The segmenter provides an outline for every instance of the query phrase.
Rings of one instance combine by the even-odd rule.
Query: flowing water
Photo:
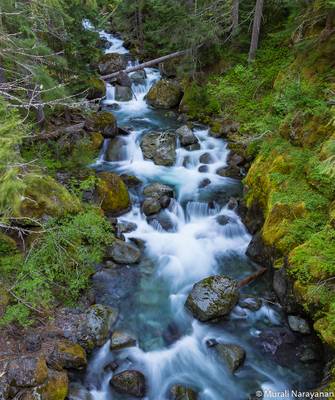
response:
[[[245,253],[251,238],[234,209],[228,205],[229,197],[241,195],[241,184],[233,179],[221,177],[214,172],[226,164],[229,151],[225,142],[210,136],[207,128],[201,125],[195,126],[194,131],[201,144],[200,150],[188,151],[178,146],[176,164],[171,167],[158,166],[144,158],[139,144],[142,136],[150,130],[172,128],[182,125],[176,120],[179,116],[152,109],[147,106],[144,97],[153,83],[161,77],[157,69],[146,69],[147,78],[144,85],[133,85],[133,99],[128,102],[115,102],[113,86],[107,84],[107,97],[102,106],[107,110],[112,107],[120,126],[132,127],[131,134],[121,137],[122,144],[116,161],[106,162],[105,155],[109,143],[107,139],[93,168],[137,176],[143,183],[142,187],[131,190],[133,209],[118,220],[134,222],[137,226],[136,230],[125,235],[127,240],[134,238],[141,239],[145,245],[143,257],[139,265],[112,270],[104,269],[96,274],[94,281],[98,302],[119,307],[120,314],[116,328],[130,332],[138,338],[138,346],[115,352],[109,351],[109,342],[94,354],[82,382],[90,391],[94,400],[125,399],[130,397],[118,394],[110,388],[109,382],[113,374],[104,367],[117,359],[119,365],[118,372],[128,369],[137,369],[144,373],[148,385],[147,400],[165,400],[172,384],[182,384],[197,389],[200,399],[215,400],[248,399],[249,394],[261,389],[285,390],[293,387],[302,388],[314,384],[310,368],[302,363],[283,367],[262,351],[260,336],[263,330],[285,325],[285,317],[278,306],[265,300],[270,290],[264,278],[242,290],[263,299],[261,308],[256,312],[236,306],[228,318],[218,324],[206,324],[198,322],[185,310],[184,303],[193,285],[200,280],[214,274],[225,274],[240,280],[259,268],[247,258]],[[176,194],[175,198],[164,212],[168,230],[158,223],[148,223],[140,208],[143,186],[153,182],[160,182],[172,186]],[[206,342],[210,339],[214,339],[221,343],[237,343],[245,349],[247,355],[244,365],[234,374],[230,373]],[[100,34],[109,40],[111,45],[107,52],[127,53],[120,40],[104,32]],[[199,172],[199,156],[209,152],[213,161],[206,173]],[[219,215],[229,216],[229,224],[222,226],[216,221]],[[198,186],[206,177],[211,183],[202,189]]]

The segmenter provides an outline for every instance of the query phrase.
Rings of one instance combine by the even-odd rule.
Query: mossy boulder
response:
[[[215,275],[204,279],[194,285],[186,301],[185,305],[195,318],[203,322],[220,319],[229,314],[238,301],[239,297],[239,293],[237,283],[238,282],[224,275]]]
[[[86,352],[80,345],[67,340],[62,340],[57,342],[56,342],[51,353],[48,355],[47,360],[48,365],[55,369],[60,370],[63,368],[68,369],[83,369],[87,364]]]
[[[126,394],[137,398],[141,398],[145,396],[146,390],[146,383],[144,375],[140,372],[135,370],[127,370],[113,376],[111,382],[111,386],[118,392],[122,394]]]
[[[74,196],[63,186],[54,180],[52,177],[32,174],[29,174],[24,177],[24,182],[26,187],[19,206],[19,209],[16,214],[17,217],[34,218],[40,218],[44,216],[58,217],[78,212],[82,209],[79,200]]]
[[[170,109],[178,106],[183,96],[183,92],[182,88],[178,82],[169,80],[161,80],[154,84],[149,91],[146,97],[147,103],[153,107],[161,109]]]
[[[109,54],[104,54],[101,58],[99,62],[98,68],[101,75],[106,75],[125,69],[127,65],[127,59],[125,55],[124,54],[112,53],[107,53]]]
[[[219,357],[224,361],[228,368],[232,373],[236,371],[237,369],[241,367],[245,359],[246,354],[244,349],[240,346],[235,344],[218,344],[214,347]]]
[[[90,137],[91,141],[92,149],[96,151],[100,149],[101,148],[104,141],[104,139],[103,135],[99,132],[93,132]]]
[[[109,172],[103,172],[98,174],[98,181],[96,189],[97,201],[101,206],[101,207],[106,213],[117,216],[128,211],[131,205],[128,190],[125,184],[121,178],[117,175],[113,173]]]
[[[3,369],[7,370],[7,378],[8,382],[11,386],[24,388],[27,387],[31,387],[43,384],[47,380],[48,376],[48,370],[45,358],[42,356],[24,356],[11,359],[7,364],[4,360],[5,368]]]
[[[171,166],[175,163],[176,159],[176,137],[175,133],[171,132],[157,132],[153,131],[143,136],[142,140],[140,144],[145,159],[152,160],[156,165]]]
[[[106,83],[102,80],[98,78],[94,77],[89,79],[88,84],[88,90],[87,99],[90,100],[96,100],[105,97],[106,93]]]
[[[88,131],[98,132],[102,135],[107,138],[113,138],[118,134],[117,121],[115,117],[111,112],[102,111],[97,113],[96,113],[89,116],[86,121],[85,126]]]
[[[66,372],[60,371],[48,370],[48,377],[46,383],[45,383],[34,390],[34,392],[38,394],[40,400],[63,400],[67,397],[69,386],[69,380]]]

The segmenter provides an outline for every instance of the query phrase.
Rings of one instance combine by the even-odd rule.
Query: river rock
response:
[[[163,209],[168,208],[171,202],[171,197],[170,197],[166,195],[162,196],[159,200],[160,204]]]
[[[262,300],[251,296],[246,295],[242,297],[241,297],[238,304],[239,304],[240,307],[248,309],[252,311],[256,311],[260,309],[262,305]]]
[[[174,197],[174,189],[169,186],[159,183],[154,183],[145,187],[143,191],[144,196],[160,200],[161,199],[165,196],[169,196],[167,197],[172,198]]]
[[[203,166],[199,166],[198,171],[201,173],[207,173],[209,170],[207,165],[201,165]]]
[[[127,67],[127,60],[125,56],[125,55],[120,54],[116,53],[109,53],[103,55],[98,65],[99,71],[101,75],[106,75],[111,74],[118,71],[123,70]]]
[[[236,371],[243,363],[245,359],[245,351],[241,346],[234,344],[218,344],[214,347],[216,351],[220,358],[224,360],[227,366],[232,373]]]
[[[55,343],[52,347],[52,351],[47,356],[47,364],[54,369],[60,370],[64,368],[67,369],[82,369],[86,367],[87,363],[86,353],[84,349],[79,345],[67,340],[60,340]]]
[[[211,183],[210,179],[206,178],[204,179],[200,182],[198,186],[200,189],[203,188],[207,187]]]
[[[289,326],[292,331],[297,332],[303,334],[310,334],[311,332],[308,322],[304,319],[298,316],[290,315],[288,317],[288,322]]]
[[[175,163],[176,159],[176,138],[174,134],[170,132],[150,132],[143,137],[140,145],[145,158],[152,160],[155,164],[160,165],[167,166],[171,166]]]
[[[148,216],[156,214],[161,210],[161,206],[160,201],[154,198],[148,198],[146,199],[145,199],[142,205],[142,210],[145,215]]]
[[[140,186],[142,183],[142,181],[138,178],[135,176],[124,174],[123,173],[120,177],[126,185],[127,187],[132,188]]]
[[[144,397],[146,392],[146,384],[144,375],[140,372],[135,370],[127,370],[113,376],[111,380],[111,385],[118,393],[125,394],[139,398]]]
[[[127,87],[131,88],[132,84],[132,82],[130,78],[126,72],[125,71],[121,71],[118,75],[116,79],[116,81],[117,85],[124,86],[122,87]]]
[[[116,229],[117,229],[117,233],[120,234],[129,233],[135,231],[137,228],[137,224],[129,221],[123,220],[122,220],[118,222]]]
[[[191,151],[193,151],[200,150],[201,146],[200,147],[200,143],[196,143],[186,146],[184,146],[186,150]]]
[[[200,163],[205,164],[209,164],[213,163],[213,161],[212,157],[210,153],[205,153],[201,155],[199,159]]]
[[[115,116],[111,112],[103,111],[90,115],[85,122],[85,129],[92,132],[98,132],[102,134],[106,138],[111,138],[115,137],[118,133],[117,122]]]
[[[131,88],[132,87],[125,86],[115,85],[115,99],[116,101],[127,102],[132,100],[133,94]]]
[[[114,331],[111,338],[111,343],[110,348],[112,351],[116,350],[120,350],[128,347],[132,347],[136,346],[137,341],[136,340],[133,336],[128,333],[120,331]]]
[[[238,286],[236,281],[224,275],[215,275],[204,279],[194,285],[192,290],[188,297],[185,305],[192,313],[194,317],[204,322],[221,318],[230,313],[230,312],[236,304],[239,298]]]
[[[240,179],[242,175],[241,174],[240,168],[236,166],[227,166],[229,167],[225,167],[219,168],[216,172],[216,174],[222,177],[227,177],[235,179]]]
[[[10,360],[7,362],[0,362],[0,371],[7,371],[7,381],[10,386],[19,387],[30,387],[37,386],[43,384],[47,380],[48,376],[48,370],[45,358],[42,356],[22,356]]]
[[[183,146],[183,147],[198,143],[198,139],[197,138],[194,134],[192,130],[186,125],[183,126],[176,130],[176,134],[178,135],[180,142],[181,146]]]
[[[165,80],[163,79],[154,84],[146,96],[147,103],[153,107],[163,109],[168,109],[173,108],[178,106],[183,96],[183,92],[182,88],[178,82],[169,80]]]
[[[145,81],[147,77],[145,70],[140,70],[135,72],[130,75],[130,78],[135,84],[140,85],[145,84]]]
[[[135,245],[121,241],[122,240],[116,240],[109,246],[107,246],[106,253],[106,258],[111,259],[115,262],[121,264],[134,264],[139,262],[141,255],[140,251]]]
[[[121,137],[116,137],[112,139],[111,139],[108,145],[108,147],[105,156],[105,160],[109,162],[122,161],[126,159],[126,148],[127,144],[125,139]]]
[[[197,392],[190,388],[180,385],[175,385],[171,387],[169,394],[169,400],[197,400],[198,396]]]
[[[151,216],[147,217],[147,222],[156,229],[159,227],[163,228],[166,231],[170,232],[174,232],[175,230],[175,226],[173,222],[168,214],[165,210],[161,210],[159,213]]]
[[[220,215],[215,218],[215,219],[218,224],[222,226],[224,226],[230,223],[231,222],[231,218],[225,215]]]

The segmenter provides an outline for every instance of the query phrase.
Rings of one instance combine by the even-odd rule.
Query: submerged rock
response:
[[[130,78],[135,84],[140,85],[144,84],[147,77],[145,70],[144,69],[135,72],[130,75]]]
[[[216,275],[204,279],[194,285],[192,290],[188,297],[185,305],[192,313],[194,317],[204,322],[221,318],[230,313],[230,312],[237,303],[239,296],[238,286],[236,281],[226,276],[220,275]]]
[[[240,307],[248,309],[252,311],[256,311],[260,309],[262,305],[262,300],[254,297],[248,296],[247,295],[239,299],[239,305]]]
[[[156,108],[167,109],[173,108],[178,106],[182,98],[183,92],[182,88],[178,82],[169,80],[161,80],[154,84],[146,96],[146,100],[148,104]]]
[[[140,372],[135,370],[127,370],[113,376],[110,383],[113,388],[118,392],[122,394],[127,394],[139,398],[144,397],[146,392],[146,384],[144,375]]]
[[[185,147],[191,145],[198,143],[198,139],[197,138],[194,134],[192,130],[186,125],[183,126],[176,130],[176,134],[178,135],[180,142],[181,146]]]
[[[93,397],[89,391],[87,390],[81,385],[77,383],[71,383],[69,389],[68,395],[67,396],[68,400],[93,400]]]
[[[171,132],[150,132],[143,137],[140,145],[145,158],[153,161],[156,165],[171,166],[175,163],[176,159],[176,140],[175,135]]]
[[[218,344],[214,346],[214,347],[220,358],[223,359],[229,369],[232,373],[236,371],[243,363],[245,359],[246,354],[244,349],[240,346],[235,344]]]
[[[307,321],[304,319],[298,316],[291,315],[289,316],[288,317],[288,322],[289,326],[292,331],[297,332],[303,334],[310,334],[311,332],[311,330]]]
[[[169,394],[169,400],[197,400],[198,396],[197,392],[190,388],[180,385],[175,385],[171,387]]]
[[[133,336],[128,333],[120,331],[114,331],[111,338],[111,343],[110,347],[112,351],[117,350],[123,349],[128,347],[132,347],[136,346],[137,341],[136,340]]]
[[[199,159],[200,163],[205,164],[209,164],[213,163],[213,161],[212,157],[210,153],[205,153],[201,155]]]
[[[115,240],[111,245],[107,247],[106,252],[106,259],[110,258],[115,262],[121,264],[134,264],[139,262],[141,255],[140,251],[135,245],[121,241],[122,240]]]

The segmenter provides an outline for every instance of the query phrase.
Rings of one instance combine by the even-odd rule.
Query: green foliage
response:
[[[14,286],[12,290],[15,295],[12,305],[8,307],[1,324],[6,324],[15,321],[25,325],[32,321],[28,318],[34,309],[46,312],[59,301],[66,304],[73,304],[78,298],[83,289],[85,289],[94,270],[93,265],[101,261],[104,251],[104,247],[112,241],[111,227],[107,220],[95,209],[89,209],[84,212],[61,220],[51,220],[44,226],[45,232],[35,240],[23,264],[17,267]]]

